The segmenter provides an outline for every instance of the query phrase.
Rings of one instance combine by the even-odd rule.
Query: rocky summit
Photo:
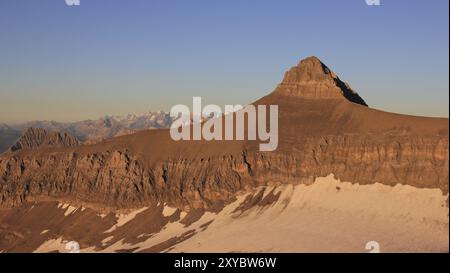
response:
[[[78,139],[66,133],[54,132],[49,132],[44,129],[40,128],[28,128],[25,132],[16,142],[10,149],[9,151],[12,152],[23,149],[36,149],[42,147],[74,147],[80,145],[80,143]]]
[[[293,67],[286,72],[283,80],[279,85],[275,91],[291,96],[306,98],[321,99],[347,99],[352,102],[367,106],[366,102],[345,82],[341,81],[337,75],[333,72],[315,56],[312,56],[300,61],[298,65]]]

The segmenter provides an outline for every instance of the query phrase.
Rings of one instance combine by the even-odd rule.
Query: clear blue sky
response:
[[[0,0],[0,121],[9,123],[45,119],[63,121],[96,118],[105,115],[139,114],[151,110],[169,110],[172,105],[180,103],[191,104],[192,96],[202,96],[207,104],[248,103],[272,91],[287,69],[306,56],[316,55],[344,80],[348,81],[372,107],[390,111],[410,114],[448,117],[449,107],[449,0],[381,0],[381,6],[367,6],[364,0],[314,0],[309,1],[291,0],[158,0],[81,0],[81,6],[68,7],[63,0]]]

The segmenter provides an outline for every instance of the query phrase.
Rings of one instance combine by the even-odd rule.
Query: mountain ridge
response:
[[[44,197],[77,202],[89,202],[101,207],[126,208],[164,202],[178,208],[211,209],[222,203],[231,201],[237,192],[263,185],[290,183],[310,184],[316,178],[333,173],[339,179],[365,184],[382,183],[388,185],[405,184],[421,188],[438,188],[444,193],[448,193],[448,119],[417,117],[383,112],[346,99],[333,82],[326,78],[326,84],[309,81],[312,92],[302,88],[300,93],[286,92],[278,87],[273,92],[252,104],[259,105],[279,104],[279,143],[277,151],[262,153],[257,151],[258,141],[174,141],[170,138],[168,129],[146,130],[106,140],[97,144],[66,148],[48,147],[30,151],[18,151],[8,156],[0,156],[0,183],[3,187],[0,198],[0,206],[14,206],[26,201]],[[331,96],[323,92],[332,92]]]
[[[66,133],[56,132],[50,132],[42,128],[38,128],[30,127],[24,133],[9,150],[9,152],[17,151],[23,149],[36,149],[44,147],[75,147],[80,145],[80,141],[76,138]]]

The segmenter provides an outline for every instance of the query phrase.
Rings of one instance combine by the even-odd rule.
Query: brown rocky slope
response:
[[[287,72],[281,84],[270,94],[253,104],[258,105],[278,104],[279,108],[279,148],[273,152],[259,152],[256,141],[173,141],[170,137],[168,130],[149,130],[115,138],[93,145],[73,147],[42,147],[38,149],[24,149],[0,156],[0,206],[7,207],[18,205],[28,200],[54,199],[80,203],[87,203],[104,208],[121,208],[140,207],[162,201],[179,208],[191,207],[212,209],[218,204],[232,200],[238,191],[261,185],[291,183],[312,183],[315,177],[325,176],[331,173],[342,180],[368,184],[378,182],[390,185],[407,184],[422,188],[438,188],[448,193],[448,119],[410,116],[384,112],[367,107],[363,99],[341,80],[317,58],[309,57]]]
[[[27,129],[24,133],[9,150],[9,152],[12,152],[23,149],[34,149],[46,147],[75,147],[81,144],[77,138],[66,133],[54,132],[50,132],[44,129],[40,128],[34,128],[32,127]]]

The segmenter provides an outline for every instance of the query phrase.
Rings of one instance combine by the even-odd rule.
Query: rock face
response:
[[[346,83],[340,80],[338,76],[333,72],[316,57],[312,56],[303,60],[296,66],[287,71],[281,84],[277,87],[276,91],[288,95],[306,98],[323,99],[343,99],[345,98],[352,102],[367,106],[366,102]]]
[[[36,149],[42,147],[74,147],[79,145],[80,143],[78,139],[66,133],[54,132],[49,132],[43,129],[39,128],[29,128],[17,141],[10,149],[12,152],[23,149]]]
[[[405,184],[421,188],[438,188],[444,193],[448,193],[448,119],[419,117],[393,114],[368,108],[364,101],[314,56],[305,60],[287,72],[282,82],[274,92],[254,103],[258,105],[278,104],[279,108],[279,148],[273,152],[258,152],[258,141],[172,141],[168,130],[149,130],[108,140],[94,145],[62,148],[44,147],[33,150],[20,150],[0,156],[0,205],[6,207],[18,205],[28,200],[53,199],[69,201],[73,203],[88,203],[107,208],[129,208],[164,202],[181,209],[212,209],[218,205],[232,201],[238,192],[263,185],[300,184],[311,184],[315,178],[333,173],[337,178],[347,181],[357,181],[361,184],[383,183],[388,185]]]

